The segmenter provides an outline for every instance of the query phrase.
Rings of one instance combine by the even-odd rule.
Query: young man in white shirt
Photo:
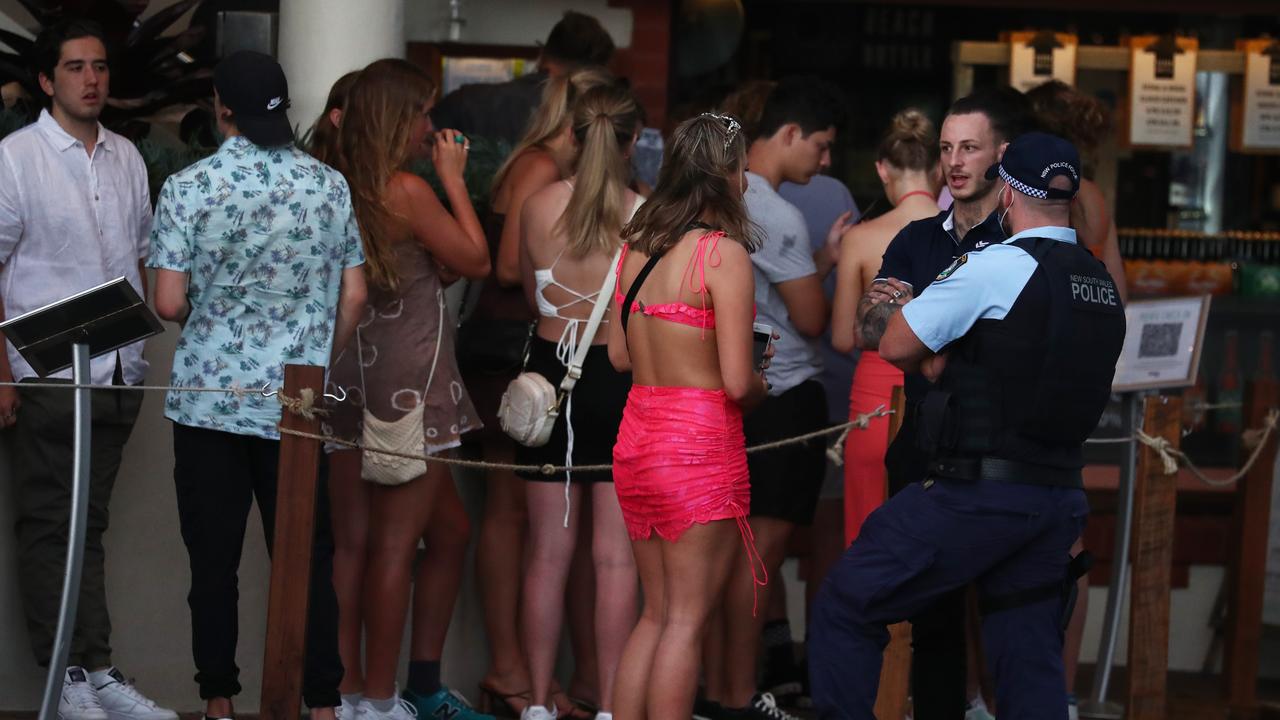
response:
[[[123,275],[145,297],[142,263],[146,259],[151,213],[146,168],[136,148],[124,138],[103,128],[98,119],[109,93],[109,67],[101,29],[87,22],[66,21],[47,27],[37,39],[35,53],[39,83],[51,102],[37,122],[6,137],[0,147],[0,318],[16,316]],[[62,389],[0,387],[0,426],[14,436],[13,483],[20,587],[34,653],[42,667],[51,661],[65,562],[71,500],[73,396]],[[123,390],[93,392],[88,530],[78,611],[59,708],[60,720],[177,720],[176,712],[158,707],[129,684],[111,664],[110,622],[105,594],[103,535],[108,525],[108,504],[122,454],[141,404],[141,393]],[[147,371],[140,342],[92,360],[91,377],[93,384],[141,384]],[[32,369],[9,344],[0,356],[0,382],[39,380]],[[69,382],[70,371],[63,371],[53,381]]]
[[[828,324],[829,306],[821,284],[836,262],[838,243],[852,212],[846,212],[835,220],[821,249],[813,252],[803,214],[777,192],[783,181],[804,184],[831,164],[831,149],[844,116],[837,90],[814,78],[784,78],[770,94],[748,153],[748,187],[743,197],[751,220],[763,231],[764,243],[751,257],[755,272],[755,298],[758,322],[769,325],[775,333],[775,354],[769,369],[770,396],[743,421],[748,447],[820,429],[827,424],[826,394],[821,379],[823,368],[820,339]],[[812,524],[825,471],[825,439],[748,455],[751,489],[750,526],[759,555],[770,578],[776,577],[784,558],[789,537],[795,528]],[[705,702],[698,714],[716,720],[787,719],[771,694],[756,692],[756,666],[764,617],[745,590],[755,569],[745,560],[734,567],[723,606],[724,628],[722,667],[709,675]]]

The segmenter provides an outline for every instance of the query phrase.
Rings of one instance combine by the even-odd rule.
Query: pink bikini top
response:
[[[721,231],[710,231],[700,237],[684,273],[688,276],[690,289],[701,297],[701,309],[682,302],[646,305],[637,299],[630,308],[622,308],[623,313],[634,313],[700,328],[704,331],[715,328],[715,309],[706,307],[707,289],[705,281],[705,272],[709,255],[711,268],[718,267],[720,263],[718,248],[719,241],[725,234]],[[615,287],[615,300],[621,308],[626,299],[621,290],[621,268],[629,249],[629,245],[624,245],[615,272],[619,280]]]

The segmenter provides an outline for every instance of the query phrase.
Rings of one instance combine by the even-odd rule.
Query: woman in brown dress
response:
[[[403,695],[417,710],[420,717],[431,716],[445,704],[449,712],[458,711],[465,701],[440,681],[443,650],[462,581],[466,556],[471,536],[471,523],[454,482],[439,483],[432,512],[422,539],[422,552],[413,581],[412,624],[408,668],[408,683]],[[353,70],[339,78],[331,88],[324,109],[311,130],[308,150],[315,158],[332,165],[339,162],[341,119],[348,95],[360,73]],[[336,553],[344,555],[344,568],[361,568],[366,551],[367,514],[339,513],[334,522],[355,523],[355,530],[341,532],[344,538],[361,540],[336,547]],[[349,614],[344,639],[352,644],[360,641],[361,618]],[[341,708],[344,717],[353,718],[358,698],[347,697]],[[454,720],[468,720],[469,709],[463,708]]]
[[[458,372],[440,279],[441,265],[464,277],[482,277],[489,272],[489,252],[462,178],[468,146],[461,134],[452,130],[432,131],[428,113],[436,88],[422,71],[406,61],[387,59],[367,66],[350,90],[340,131],[342,150],[336,164],[348,180],[364,245],[370,292],[369,306],[354,338],[334,365],[329,382],[347,392],[347,401],[336,405],[329,421],[334,435],[370,439],[368,424],[384,439],[407,432],[415,449],[432,455],[460,445],[462,433],[481,426]],[[332,453],[330,483],[335,509],[335,544],[365,550],[336,556],[334,580],[340,608],[340,649],[346,671],[340,690],[346,695],[363,694],[357,710],[366,720],[409,720],[413,714],[396,697],[395,677],[417,545],[433,512],[440,484],[452,482],[448,467],[437,463],[420,464],[423,473],[398,484],[392,477],[405,461],[387,456],[347,450]],[[425,180],[403,170],[412,159],[429,154],[453,211],[447,212]],[[364,664],[360,652],[360,627],[364,627]]]

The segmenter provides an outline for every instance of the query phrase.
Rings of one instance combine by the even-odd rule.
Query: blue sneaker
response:
[[[421,720],[495,720],[494,716],[484,714],[477,712],[462,695],[443,685],[434,695],[423,696],[406,689],[402,694],[403,699],[413,705],[417,711],[417,717]]]

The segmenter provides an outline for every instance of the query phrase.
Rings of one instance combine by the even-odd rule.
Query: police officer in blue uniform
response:
[[[919,447],[932,458],[928,478],[901,491],[867,519],[861,534],[827,577],[816,601],[809,636],[809,660],[814,702],[821,718],[872,718],[888,625],[911,617],[941,596],[974,581],[979,587],[986,655],[997,680],[997,712],[1001,720],[1066,720],[1068,711],[1061,658],[1063,631],[1073,600],[1074,579],[1081,569],[1068,552],[1083,528],[1089,508],[1082,488],[1082,446],[1104,409],[1125,332],[1124,308],[1103,264],[1078,245],[1069,223],[1069,204],[1079,187],[1079,157],[1071,143],[1051,135],[1031,132],[1014,140],[988,175],[1006,181],[1000,195],[1001,221],[1012,235],[1002,243],[958,258],[927,289],[892,318],[879,347],[881,356],[908,372],[919,370],[935,383],[919,409]]]
[[[876,349],[891,313],[925,291],[937,275],[962,255],[1001,243],[1007,236],[1002,228],[997,203],[1003,182],[999,178],[985,179],[985,171],[1000,160],[1007,143],[1031,128],[1029,105],[1012,88],[990,88],[956,100],[943,121],[940,138],[941,164],[954,200],[950,209],[932,218],[912,222],[902,229],[885,250],[879,272],[859,306],[862,347]],[[959,588],[909,619],[912,624],[911,684],[915,698],[912,707],[914,720],[958,720],[964,716],[968,702],[968,588]],[[903,383],[906,407],[902,423],[884,458],[890,496],[926,477],[929,459],[916,451],[916,412],[931,384],[919,373],[906,373]]]

